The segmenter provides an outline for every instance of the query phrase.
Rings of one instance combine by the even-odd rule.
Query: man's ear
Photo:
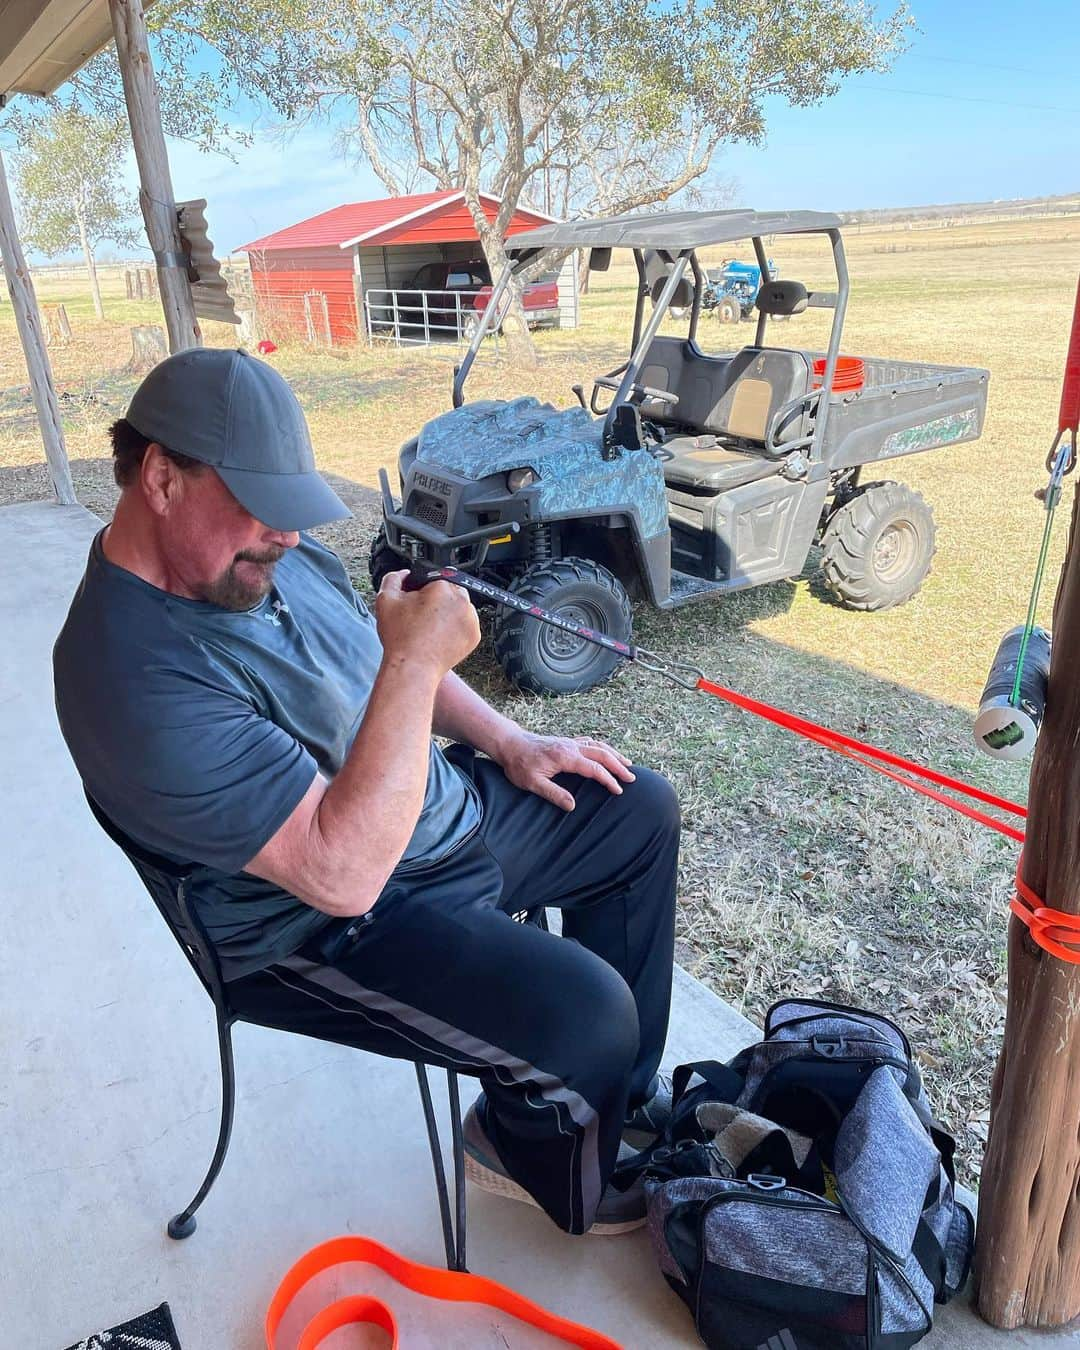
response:
[[[144,453],[140,470],[140,481],[144,497],[151,511],[163,517],[177,501],[183,490],[182,477],[179,467],[164,452],[160,443],[150,442]]]

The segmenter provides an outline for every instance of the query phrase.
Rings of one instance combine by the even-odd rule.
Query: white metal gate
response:
[[[466,342],[471,340],[482,313],[476,304],[479,289],[430,292],[407,288],[398,289],[368,288],[364,297],[366,327],[369,336],[393,341],[398,345],[429,345],[435,342]]]

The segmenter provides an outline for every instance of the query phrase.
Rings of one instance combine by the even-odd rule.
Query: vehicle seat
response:
[[[810,392],[812,363],[803,352],[785,349],[746,347],[731,357],[708,357],[690,340],[664,336],[653,340],[639,377],[641,384],[675,393],[680,401],[673,408],[646,399],[641,406],[642,416],[669,431],[656,455],[664,464],[665,481],[674,486],[718,490],[763,478],[779,470],[779,461],[763,455],[766,431],[777,411],[792,400]],[[804,410],[789,417],[775,434],[779,444],[805,434],[808,420]]]
[[[672,436],[654,450],[654,455],[663,465],[665,482],[673,487],[717,492],[766,478],[778,472],[781,463],[761,454],[734,449],[720,443],[713,434],[701,436]]]

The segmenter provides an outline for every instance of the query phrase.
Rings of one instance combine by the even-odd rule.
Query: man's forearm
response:
[[[372,905],[409,844],[424,802],[428,776],[432,710],[438,685],[412,668],[397,667],[384,661],[373,686],[367,709],[348,756],[323,796],[315,816],[313,834],[318,843],[310,862],[320,881],[304,899],[330,912],[360,914]]]
[[[510,719],[499,713],[451,671],[443,677],[435,696],[432,728],[435,734],[468,744],[496,760],[501,760],[503,747],[508,739],[521,733],[521,728]]]

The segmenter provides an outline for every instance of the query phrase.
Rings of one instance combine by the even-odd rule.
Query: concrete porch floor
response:
[[[6,1234],[0,1272],[0,1348],[55,1350],[169,1300],[184,1350],[257,1350],[267,1303],[283,1272],[310,1246],[342,1233],[365,1233],[418,1260],[440,1265],[442,1252],[426,1141],[412,1067],[245,1025],[236,1028],[238,1113],[229,1157],[190,1241],[171,1243],[164,1234],[165,1219],[188,1200],[210,1157],[217,1128],[219,1077],[211,1007],[128,865],[91,819],[54,721],[49,654],[99,521],[85,510],[34,502],[0,509],[0,745],[5,773],[0,828],[3,941],[0,945],[0,1206]],[[637,1350],[698,1345],[688,1314],[658,1274],[643,1232],[616,1239],[568,1239],[533,1209],[469,1190],[470,1267]],[[728,1056],[757,1036],[756,1028],[679,970],[668,1061]],[[984,1327],[962,1299],[940,1311],[927,1350],[1080,1346],[1080,1331],[1001,1334]],[[504,1322],[505,1339],[461,1310],[429,1341],[433,1346],[536,1346],[552,1343]],[[430,1343],[417,1331],[405,1338],[408,1350]]]

